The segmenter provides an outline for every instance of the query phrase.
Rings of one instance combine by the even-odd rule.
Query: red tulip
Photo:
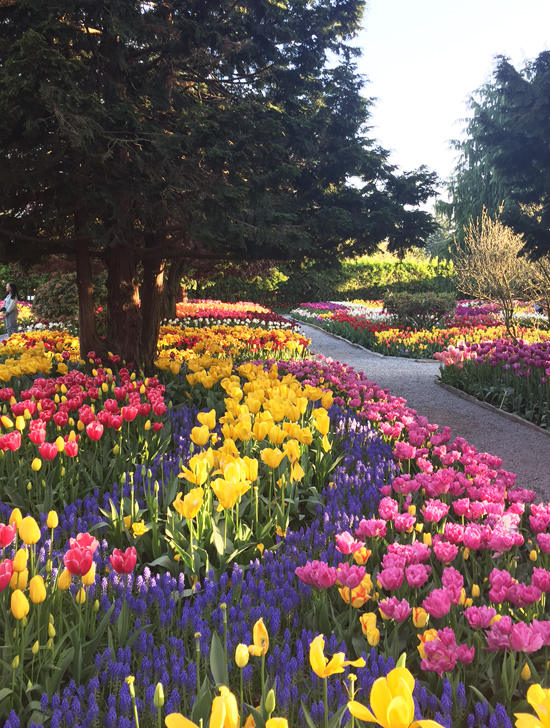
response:
[[[98,422],[90,422],[86,427],[86,431],[90,439],[94,441],[98,441],[103,434],[104,428],[102,424]]]
[[[117,414],[119,413],[118,404],[116,400],[112,399],[107,399],[104,403],[104,408],[108,411],[113,414]]]
[[[78,453],[78,443],[75,441],[70,440],[65,442],[65,450],[64,450],[68,457],[75,457]]]
[[[21,444],[21,433],[17,431],[6,434],[0,438],[0,449],[5,451],[10,450],[14,452],[20,448]]]
[[[115,430],[119,430],[122,426],[123,420],[122,415],[114,415],[112,418],[111,422],[110,427]]]
[[[126,406],[121,409],[122,415],[125,421],[130,422],[134,420],[138,416],[138,411],[137,407],[130,406]]]
[[[99,543],[95,537],[88,533],[80,533],[73,539],[72,537],[69,542],[71,549],[77,548],[90,550],[92,554],[97,550]]]
[[[41,456],[45,461],[52,461],[57,456],[58,450],[56,444],[52,443],[44,442],[38,449]]]
[[[28,433],[29,438],[35,445],[42,445],[45,441],[46,434],[45,429],[35,429]]]
[[[68,415],[66,411],[64,411],[60,410],[53,415],[53,419],[56,425],[62,427],[66,425],[67,425],[68,419]]]
[[[154,432],[158,432],[161,428],[162,429],[164,425],[165,424],[160,422],[156,422],[152,424]]]
[[[155,402],[152,406],[154,414],[157,416],[161,416],[165,414],[167,410],[167,406],[162,402]]]
[[[92,551],[87,548],[74,547],[67,551],[63,558],[63,562],[67,570],[72,574],[76,576],[85,576],[90,570],[92,565],[93,557]]]
[[[116,573],[121,574],[130,574],[133,570],[135,566],[137,558],[137,552],[135,547],[128,547],[125,552],[124,552],[119,549],[114,549],[113,553],[110,557],[111,564]]]
[[[123,401],[125,400],[127,396],[127,392],[125,388],[123,387],[115,387],[114,392],[115,398],[119,401]]]
[[[17,527],[15,523],[11,525],[0,524],[0,547],[4,548],[11,544],[15,537],[17,531]]]
[[[0,591],[2,591],[6,588],[10,581],[13,573],[13,568],[11,560],[7,559],[0,563]]]
[[[139,405],[139,412],[140,416],[147,417],[149,414],[151,410],[151,405],[148,403],[143,403]]]

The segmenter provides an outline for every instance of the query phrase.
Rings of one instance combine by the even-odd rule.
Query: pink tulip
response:
[[[63,558],[63,563],[70,573],[76,576],[85,576],[90,570],[92,565],[93,557],[92,553],[89,549],[74,547],[67,551]]]
[[[524,622],[518,622],[512,626],[510,636],[510,646],[516,651],[530,653],[537,651],[543,646],[543,638],[539,631],[528,625]]]
[[[448,592],[444,589],[435,589],[423,601],[422,606],[429,614],[435,618],[440,618],[449,613],[451,606],[450,598]]]
[[[364,566],[350,565],[346,563],[342,563],[338,568],[337,573],[337,582],[343,587],[354,589],[360,585],[365,576],[366,570]]]
[[[104,433],[104,426],[100,422],[94,421],[89,423],[86,427],[86,431],[90,439],[94,441],[98,441]]]
[[[4,590],[10,582],[13,572],[12,560],[6,559],[0,563],[0,592]]]
[[[336,549],[341,553],[345,555],[349,555],[359,550],[363,547],[363,543],[353,538],[353,536],[348,532],[344,532],[335,536],[336,544]]]
[[[399,623],[406,621],[412,612],[410,605],[406,599],[399,601],[395,596],[384,600],[379,603],[379,610],[389,619],[393,619]]]
[[[42,458],[46,461],[52,461],[58,455],[58,450],[56,444],[52,443],[45,442],[37,448]]]
[[[472,606],[465,609],[464,613],[472,629],[489,629],[491,621],[496,614],[495,608],[483,606],[477,607]]]
[[[13,541],[17,532],[17,527],[15,523],[11,524],[13,525],[0,524],[0,547],[4,548],[10,545]]]
[[[378,580],[384,589],[388,591],[394,591],[402,586],[404,579],[404,573],[403,569],[397,568],[389,568],[381,571],[378,575]]]
[[[431,567],[421,564],[413,564],[406,567],[405,572],[407,583],[411,588],[421,588],[426,583],[431,572]]]
[[[71,549],[76,548],[85,549],[90,550],[92,554],[96,551],[99,545],[99,541],[95,537],[88,533],[80,533],[74,538],[70,538],[69,543]]]

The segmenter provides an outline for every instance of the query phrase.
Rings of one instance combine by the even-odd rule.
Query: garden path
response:
[[[419,415],[427,417],[429,422],[450,427],[454,436],[463,437],[479,451],[496,455],[503,459],[503,468],[517,474],[516,485],[535,490],[542,501],[550,502],[550,436],[519,421],[512,420],[475,402],[469,402],[437,385],[436,378],[439,371],[439,362],[423,362],[393,357],[382,357],[317,329],[302,322],[298,322],[305,334],[311,338],[311,350],[353,367],[357,371],[363,371],[368,378],[389,391],[393,395],[406,399],[408,406],[416,410]]]

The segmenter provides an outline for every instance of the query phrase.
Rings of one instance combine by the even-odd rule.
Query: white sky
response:
[[[458,138],[463,127],[458,121],[468,115],[467,96],[490,78],[495,54],[507,55],[516,66],[550,48],[550,0],[368,0],[362,31],[352,44],[362,48],[363,54],[357,69],[368,77],[365,95],[378,99],[371,111],[372,136],[385,148],[392,151],[390,161],[406,172],[424,164],[444,178],[450,174],[454,166],[455,152],[449,149],[449,140]]]

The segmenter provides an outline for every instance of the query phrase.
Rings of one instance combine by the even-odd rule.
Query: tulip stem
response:
[[[240,711],[241,721],[243,717],[244,719],[244,715],[243,713],[244,709],[243,688],[243,670],[241,667],[240,672]]]
[[[324,724],[325,728],[328,728],[328,697],[327,676],[323,680],[323,692],[324,714]]]

